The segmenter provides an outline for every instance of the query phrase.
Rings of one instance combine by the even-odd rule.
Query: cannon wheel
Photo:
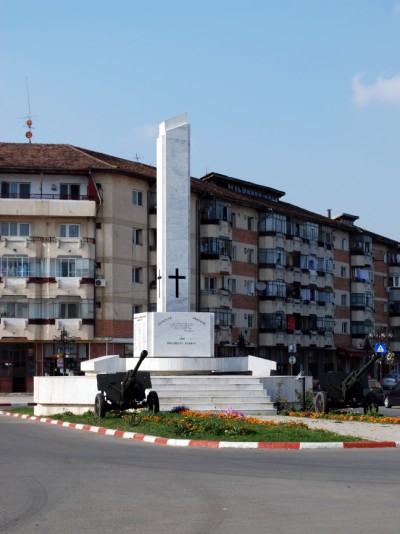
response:
[[[364,414],[367,414],[369,411],[377,413],[379,412],[379,404],[375,396],[376,395],[367,395],[364,400],[363,406]]]
[[[320,391],[316,394],[314,402],[315,413],[327,413],[328,411],[328,398],[326,392],[322,391]]]
[[[147,405],[149,410],[153,412],[153,414],[159,412],[159,399],[158,394],[154,391],[150,391],[148,395],[147,396]]]
[[[102,418],[105,417],[106,411],[106,402],[104,397],[102,393],[98,393],[95,398],[95,413],[98,417]]]

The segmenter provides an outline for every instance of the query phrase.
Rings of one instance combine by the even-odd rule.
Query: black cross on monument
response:
[[[168,278],[171,279],[175,279],[176,297],[177,298],[179,298],[179,280],[182,279],[186,279],[186,277],[184,276],[179,276],[179,270],[177,267],[175,270],[175,276],[170,275]]]
[[[159,297],[160,297],[161,281],[162,277],[159,269],[159,274],[157,278],[158,282],[159,281],[158,285],[159,291]]]

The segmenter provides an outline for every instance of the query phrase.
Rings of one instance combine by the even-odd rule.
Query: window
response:
[[[8,256],[3,256],[1,260],[1,271],[0,275],[6,277],[25,277],[32,276],[31,270],[32,264],[33,259],[23,256]]]
[[[228,281],[228,290],[232,293],[236,293],[236,279],[229,278]]]
[[[142,312],[142,306],[140,305],[134,305],[132,308],[132,313],[133,315],[138,314]]]
[[[248,328],[252,328],[253,327],[254,319],[254,314],[247,314],[247,326]]]
[[[253,263],[254,261],[254,250],[252,249],[246,249],[247,263]]]
[[[252,296],[255,294],[255,283],[252,281],[245,281],[245,285],[247,286],[247,295]]]
[[[60,187],[60,198],[65,199],[79,200],[80,198],[80,185],[78,184],[61,184]]]
[[[143,204],[143,195],[142,191],[137,190],[133,190],[132,195],[132,201],[133,205],[140,206],[144,205]]]
[[[236,260],[236,246],[233,245],[231,249],[231,254],[232,254],[231,258],[232,260]]]
[[[341,333],[343,334],[347,334],[348,330],[348,323],[344,321],[343,323],[342,321],[341,328]]]
[[[80,225],[76,224],[64,224],[60,225],[60,237],[65,237],[76,238],[80,237]]]
[[[277,232],[287,234],[287,225],[286,216],[268,212],[268,213],[261,214],[258,227],[260,232]]]
[[[142,245],[142,230],[133,228],[132,231],[132,243],[138,245]]]
[[[347,294],[342,294],[341,297],[341,305],[343,306],[347,306]]]
[[[137,283],[142,283],[142,268],[138,267],[133,267],[132,270],[132,282]]]
[[[0,226],[0,235],[5,236],[30,236],[30,224],[28,223],[6,222],[2,222]]]
[[[342,266],[341,267],[341,277],[345,278],[346,276],[347,278],[347,271],[346,267]]]
[[[28,313],[28,302],[8,302],[3,298],[0,304],[0,317],[21,318],[28,318],[29,314]]]
[[[213,291],[217,289],[217,279],[214,277],[205,277],[204,282],[204,289],[207,291]]]
[[[232,227],[236,227],[236,213],[232,212]]]
[[[275,249],[259,249],[259,263],[262,264],[277,265],[281,265],[286,266],[286,252],[281,248],[277,248]]]
[[[249,230],[253,230],[254,228],[254,217],[248,217],[247,220],[247,229]]]
[[[347,241],[344,237],[341,241],[341,250],[343,251],[347,251],[348,249]]]
[[[200,202],[200,216],[202,221],[213,220],[221,220],[226,221],[232,223],[232,213],[230,204],[224,203],[216,200],[212,201],[207,199]]]
[[[226,238],[221,237],[219,238],[208,238],[201,238],[201,254],[218,255],[225,255],[231,257],[232,253],[232,241]]]
[[[1,184],[1,196],[7,198],[30,198],[30,183],[3,182]]]
[[[400,287],[400,276],[389,276],[388,281],[388,286],[391,287]]]
[[[60,303],[59,306],[59,310],[60,318],[76,318],[80,317],[79,310],[79,303],[69,302],[65,303]]]

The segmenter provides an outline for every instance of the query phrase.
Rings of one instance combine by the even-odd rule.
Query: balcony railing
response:
[[[65,194],[55,194],[41,193],[37,194],[15,193],[0,193],[0,198],[11,199],[19,199],[44,200],[80,200],[86,201],[88,200],[95,201],[97,200],[95,196],[89,195]]]

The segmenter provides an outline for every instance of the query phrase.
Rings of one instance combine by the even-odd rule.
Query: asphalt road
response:
[[[398,493],[400,470],[399,449],[334,450],[312,450],[296,451],[174,448],[136,442],[4,416],[0,416],[0,532],[26,534],[34,532],[44,534],[133,532],[137,534],[160,532],[167,534],[233,534],[326,533],[399,533]]]

